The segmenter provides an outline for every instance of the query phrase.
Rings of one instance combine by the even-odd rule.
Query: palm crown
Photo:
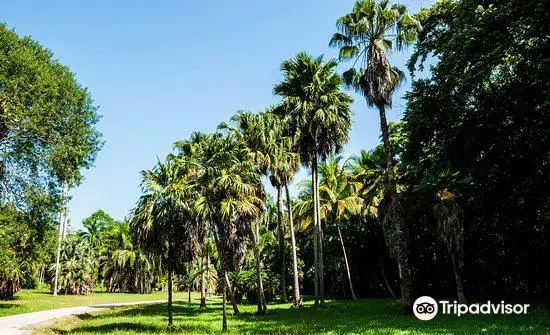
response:
[[[353,100],[350,96],[340,90],[342,79],[333,71],[337,64],[334,60],[324,63],[322,57],[313,58],[304,53],[299,53],[296,57],[283,62],[281,68],[286,78],[279,84],[274,87],[275,94],[282,96],[284,112],[290,122],[296,123],[294,129],[299,129],[297,143],[304,163],[310,162],[318,153],[323,159],[334,150],[339,151],[342,145],[349,140],[348,134],[351,127],[351,111],[349,105]]]
[[[408,13],[405,5],[395,4],[390,7],[389,1],[362,0],[355,3],[352,12],[338,19],[337,24],[338,32],[334,34],[330,42],[331,46],[340,47],[339,56],[341,60],[355,59],[355,63],[343,76],[345,84],[364,94],[369,105],[382,106],[392,106],[392,94],[402,81],[404,77],[403,72],[397,68],[391,66],[387,58],[387,53],[395,48],[399,50],[414,42],[417,34],[421,29],[419,22]],[[354,68],[359,63],[359,69]]]

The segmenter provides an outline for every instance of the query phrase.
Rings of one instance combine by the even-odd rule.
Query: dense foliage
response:
[[[82,180],[81,169],[90,167],[101,145],[100,135],[94,127],[99,118],[88,91],[80,86],[68,68],[53,58],[53,53],[28,37],[22,38],[0,23],[0,205],[1,251],[0,272],[1,298],[10,297],[21,285],[28,286],[44,277],[45,262],[50,261],[51,249],[43,246],[50,246],[57,213],[62,204],[60,194],[63,186],[76,185]]]
[[[436,290],[447,295],[453,279],[434,278],[424,275],[446,267],[448,257],[438,251],[433,234],[436,224],[432,209],[436,202],[436,192],[446,189],[453,193],[463,213],[464,227],[464,271],[466,290],[476,295],[539,297],[550,294],[544,256],[549,253],[550,193],[550,110],[548,101],[549,91],[550,59],[547,52],[550,46],[549,4],[543,1],[509,1],[442,1],[417,16],[425,26],[410,63],[411,72],[426,62],[431,65],[428,76],[413,81],[412,90],[407,94],[408,106],[405,114],[407,139],[402,164],[406,174],[405,183],[412,185],[407,192],[407,210],[411,235],[417,238],[415,253],[421,261],[417,262],[419,288]]]

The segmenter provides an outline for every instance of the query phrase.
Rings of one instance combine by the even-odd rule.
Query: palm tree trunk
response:
[[[293,267],[294,289],[294,298],[293,307],[301,307],[302,303],[301,300],[299,282],[298,266],[297,261],[297,249],[294,228],[293,219],[293,215],[291,201],[289,190],[287,184],[285,184],[285,188],[287,203],[287,207],[290,229],[291,241],[292,245],[293,261]]]
[[[451,255],[455,277],[457,288],[457,294],[459,302],[459,303],[463,304],[467,304],[467,301],[465,296],[461,277],[460,273],[460,269],[457,263],[454,253],[451,253]]]
[[[260,315],[267,315],[267,308],[261,275],[261,264],[260,253],[259,234],[260,220],[257,220],[255,226],[255,231],[253,230],[251,231],[253,240],[253,249],[255,258],[255,262],[257,286],[258,301],[257,302],[257,313]]]
[[[336,220],[336,225],[338,232],[343,252],[346,267],[348,280],[349,281],[350,289],[352,297],[353,300],[357,300],[354,290],[351,277],[349,265],[347,255],[341,230],[338,220]]]
[[[315,188],[317,184],[317,174],[315,173],[316,163],[316,156],[312,161],[312,180],[313,212],[313,224],[314,228],[313,233],[313,242],[314,264],[314,305],[317,309],[319,306],[319,274],[318,251],[318,227],[317,219],[318,217],[317,212],[318,212]]]
[[[278,250],[281,263],[281,292],[283,301],[287,302],[286,283],[286,262],[284,240],[284,207],[282,195],[282,186],[277,184],[277,199],[278,207],[277,205],[278,213],[278,239],[279,241]]]
[[[201,292],[200,309],[206,309],[206,301],[205,272],[204,266],[205,260],[205,253],[206,247],[203,245],[201,252],[201,259],[200,266],[201,278],[200,280]]]
[[[389,195],[391,217],[395,228],[396,242],[395,246],[399,268],[401,291],[404,309],[406,313],[412,313],[412,271],[409,263],[408,246],[408,237],[404,220],[397,198],[397,189],[394,170],[393,156],[389,140],[389,133],[386,119],[385,106],[378,106],[380,114],[380,121],[383,138],[384,147],[386,154],[386,163],[388,178],[388,187],[386,195]]]
[[[317,158],[315,157],[313,164],[313,173],[315,176],[315,182],[313,186],[314,190],[315,197],[314,197],[317,210],[315,213],[316,214],[317,228],[317,243],[318,255],[317,259],[318,263],[318,270],[319,292],[319,308],[325,308],[324,293],[324,275],[323,252],[323,234],[321,225],[320,212],[320,200],[318,184],[318,169]]]
[[[40,276],[39,283],[42,284],[44,283],[44,276],[45,268],[45,264],[43,264],[40,269]]]
[[[227,288],[227,289],[229,292],[230,297],[230,301],[232,305],[234,312],[234,314],[239,314],[239,310],[235,299],[234,293],[232,289],[228,275],[226,271],[224,271],[224,275]]]
[[[171,266],[168,272],[168,324],[167,329],[170,331],[174,329],[173,320],[173,316],[172,295],[173,286],[172,279],[172,271]]]
[[[209,284],[210,280],[210,256],[208,248],[206,248],[207,266],[207,293],[210,298],[211,293],[211,289]]]
[[[225,280],[222,281],[223,286],[223,290],[222,297],[223,302],[222,321],[222,331],[227,331],[227,285]],[[224,270],[224,274],[226,275],[226,273]]]

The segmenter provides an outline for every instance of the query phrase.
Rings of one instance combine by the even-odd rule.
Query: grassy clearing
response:
[[[5,316],[51,309],[69,307],[120,302],[146,301],[167,299],[167,292],[156,292],[148,294],[105,293],[107,292],[94,291],[93,294],[84,296],[60,295],[54,299],[51,292],[43,290],[27,290],[23,289],[15,295],[13,300],[4,301],[0,301],[0,317]],[[176,298],[183,298],[184,294],[175,294]]]
[[[228,334],[456,334],[550,334],[550,309],[541,307],[535,308],[532,313],[525,315],[489,316],[485,315],[469,316],[438,316],[432,321],[421,321],[412,316],[402,315],[399,301],[385,299],[370,299],[355,301],[330,301],[325,310],[315,310],[310,302],[306,302],[304,308],[296,310],[289,308],[289,304],[269,305],[270,315],[266,317],[254,316],[256,306],[250,305],[240,306],[242,315],[234,316],[229,305]],[[166,334],[166,304],[118,308],[94,315],[84,315],[67,321],[59,322],[46,329],[38,330],[35,334],[45,335],[62,334]],[[190,304],[186,302],[175,302],[175,334],[221,334],[221,302],[217,297],[208,300],[208,309],[204,311],[200,310],[196,299]]]

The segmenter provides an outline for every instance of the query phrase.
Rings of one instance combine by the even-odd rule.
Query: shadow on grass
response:
[[[116,307],[110,308],[111,312],[103,313],[95,315],[85,314],[79,315],[78,317],[84,320],[93,319],[101,319],[123,317],[144,316],[142,317],[159,316],[167,315],[167,303],[158,303],[160,304],[144,305],[136,307],[129,307],[121,309],[120,307]],[[189,316],[193,316],[198,314],[202,311],[194,305],[191,305],[186,302],[173,302],[173,315],[176,316],[182,315]]]
[[[18,307],[20,306],[17,304],[13,304],[0,302],[0,309],[4,310],[13,308]]]
[[[315,308],[308,302],[305,307],[298,309],[291,309],[288,304],[269,305],[269,316],[259,316],[255,314],[255,305],[240,305],[243,312],[238,315],[233,315],[230,304],[228,308],[230,333],[265,334],[321,334],[325,333],[338,334],[393,334],[400,333],[423,334],[474,334],[478,333],[491,334],[550,334],[550,311],[545,308],[527,315],[471,315],[467,316],[439,315],[432,321],[421,321],[410,315],[404,315],[401,311],[401,305],[399,301],[387,299],[370,299],[354,301],[330,301],[326,308],[321,310]],[[118,331],[122,334],[131,333],[142,333],[151,334],[162,333],[166,331],[167,304],[157,304],[121,309],[115,309],[109,312],[96,315],[81,315],[83,323],[73,330],[78,333],[108,334]],[[192,333],[196,334],[219,333],[221,329],[221,300],[209,300],[207,310],[201,310],[197,303],[174,302],[174,321],[177,333]]]
[[[306,334],[321,333],[352,334],[395,334],[399,333],[424,334],[475,334],[479,333],[490,334],[550,334],[550,311],[546,309],[541,309],[529,315],[470,315],[458,317],[453,315],[438,315],[433,321],[419,321],[415,316],[402,314],[400,301],[385,299],[370,299],[355,301],[333,301],[327,304],[327,308],[319,310],[310,305],[300,309],[291,309],[284,305],[272,306],[268,317],[261,317],[251,313],[244,313],[234,318],[243,322],[239,326],[239,330],[246,333],[261,333],[265,334],[278,333]]]

